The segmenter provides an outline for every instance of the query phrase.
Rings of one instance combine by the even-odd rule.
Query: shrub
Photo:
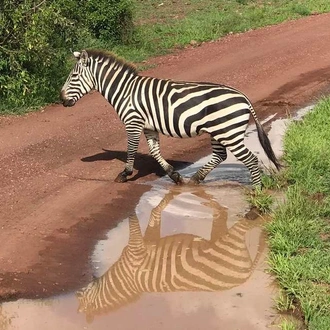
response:
[[[2,28],[0,32],[0,91],[1,109],[28,107],[54,101],[58,93],[58,83],[66,70],[67,45],[74,43],[76,39],[76,34],[74,30],[74,22],[68,18],[62,15],[61,9],[54,3],[49,4],[44,1],[36,5],[34,0],[17,1],[13,0],[0,2],[0,24]]]
[[[40,106],[58,100],[60,87],[61,87],[69,70],[68,61],[70,49],[74,49],[77,44],[83,45],[84,38],[78,38],[87,34],[91,34],[98,38],[107,39],[109,44],[123,42],[128,40],[127,36],[132,29],[132,14],[129,0],[110,1],[98,0],[75,1],[69,0],[57,0],[48,1],[42,0],[38,3],[34,0],[6,0],[0,2],[0,111],[11,110]]]
[[[87,14],[85,18],[85,22],[88,29],[97,39],[101,39],[112,44],[117,44],[128,43],[131,38],[133,30],[133,23],[132,2],[129,0],[99,0],[97,1],[93,0],[91,1],[87,1],[85,6],[85,11]]]

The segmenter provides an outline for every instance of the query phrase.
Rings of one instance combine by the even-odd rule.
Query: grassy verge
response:
[[[280,23],[287,20],[300,18],[309,15],[330,12],[330,2],[326,0],[236,0],[189,0],[183,1],[165,0],[161,1],[149,0],[138,1],[134,0],[134,22],[136,30],[130,44],[113,46],[103,41],[93,39],[86,35],[82,35],[79,47],[84,48],[98,48],[109,49],[128,60],[136,63],[140,63],[150,57],[166,54],[175,49],[183,48],[193,40],[195,45],[205,41],[215,40],[230,33],[243,32],[265,26]]]
[[[267,225],[270,243],[269,263],[272,271],[276,276],[288,299],[287,309],[301,314],[309,330],[330,330],[330,149],[329,145],[330,137],[330,99],[323,99],[312,112],[305,116],[304,120],[290,124],[284,140],[284,160],[288,166],[285,173],[288,184],[286,192],[286,201],[274,211],[274,220]]]
[[[151,56],[166,54],[170,49],[182,48],[193,40],[197,43],[217,39],[230,33],[242,32],[268,25],[276,24],[290,19],[294,19],[317,13],[330,12],[330,2],[326,0],[229,0],[189,0],[181,1],[165,0],[159,1],[145,0],[143,1],[135,1],[135,24],[137,29],[133,43],[128,46],[119,46],[112,48],[116,53],[131,61],[140,62]]]

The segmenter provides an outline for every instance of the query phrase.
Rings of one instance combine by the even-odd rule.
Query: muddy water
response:
[[[142,196],[134,214],[108,233],[106,239],[98,243],[90,260],[95,274],[95,281],[77,292],[42,300],[20,300],[0,305],[0,330],[15,329],[73,329],[181,329],[241,329],[252,330],[265,329],[273,325],[276,315],[273,306],[274,288],[272,278],[265,273],[265,262],[266,248],[261,228],[266,219],[247,220],[244,216],[248,208],[240,183],[249,183],[249,172],[232,157],[220,166],[208,176],[206,182],[198,187],[176,187],[165,177],[153,183],[153,188]],[[272,144],[276,146],[276,155],[281,156],[281,136],[285,129],[286,121],[274,121],[269,135]],[[253,128],[248,132],[247,143],[267,167],[267,160],[260,148]],[[208,157],[182,171],[183,175],[189,177]]]
[[[141,198],[134,214],[108,233],[106,240],[99,242],[92,256],[92,263],[97,279],[90,285],[76,293],[39,301],[20,300],[16,302],[3,304],[1,312],[3,319],[7,320],[8,326],[2,329],[106,329],[110,328],[117,329],[201,329],[206,326],[210,329],[263,329],[273,322],[271,278],[263,272],[263,262],[265,247],[260,227],[264,220],[260,218],[248,220],[243,217],[248,208],[240,186],[233,184],[229,186],[211,183],[206,186],[194,188],[184,187],[179,188],[159,183]]]

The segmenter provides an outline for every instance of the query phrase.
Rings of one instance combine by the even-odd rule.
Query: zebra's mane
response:
[[[107,60],[107,59],[111,62],[115,62],[119,64],[125,69],[129,71],[129,73],[138,74],[138,71],[134,64],[128,62],[124,59],[120,57],[109,51],[96,49],[85,49],[88,54],[88,55],[94,58],[101,58],[105,60]]]

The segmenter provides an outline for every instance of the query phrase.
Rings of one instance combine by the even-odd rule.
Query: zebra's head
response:
[[[60,96],[62,103],[65,107],[70,107],[74,105],[81,97],[88,93],[95,88],[95,79],[93,73],[91,69],[91,59],[88,54],[84,49],[82,52],[74,52],[73,54],[77,61],[74,67],[70,73],[61,91]]]
[[[122,256],[109,269],[108,271],[98,278],[94,278],[94,280],[82,289],[76,291],[75,295],[79,303],[78,312],[85,314],[86,320],[90,324],[96,315],[112,312],[139,299],[142,293],[137,288],[134,277],[134,269],[127,262],[127,256]]]

